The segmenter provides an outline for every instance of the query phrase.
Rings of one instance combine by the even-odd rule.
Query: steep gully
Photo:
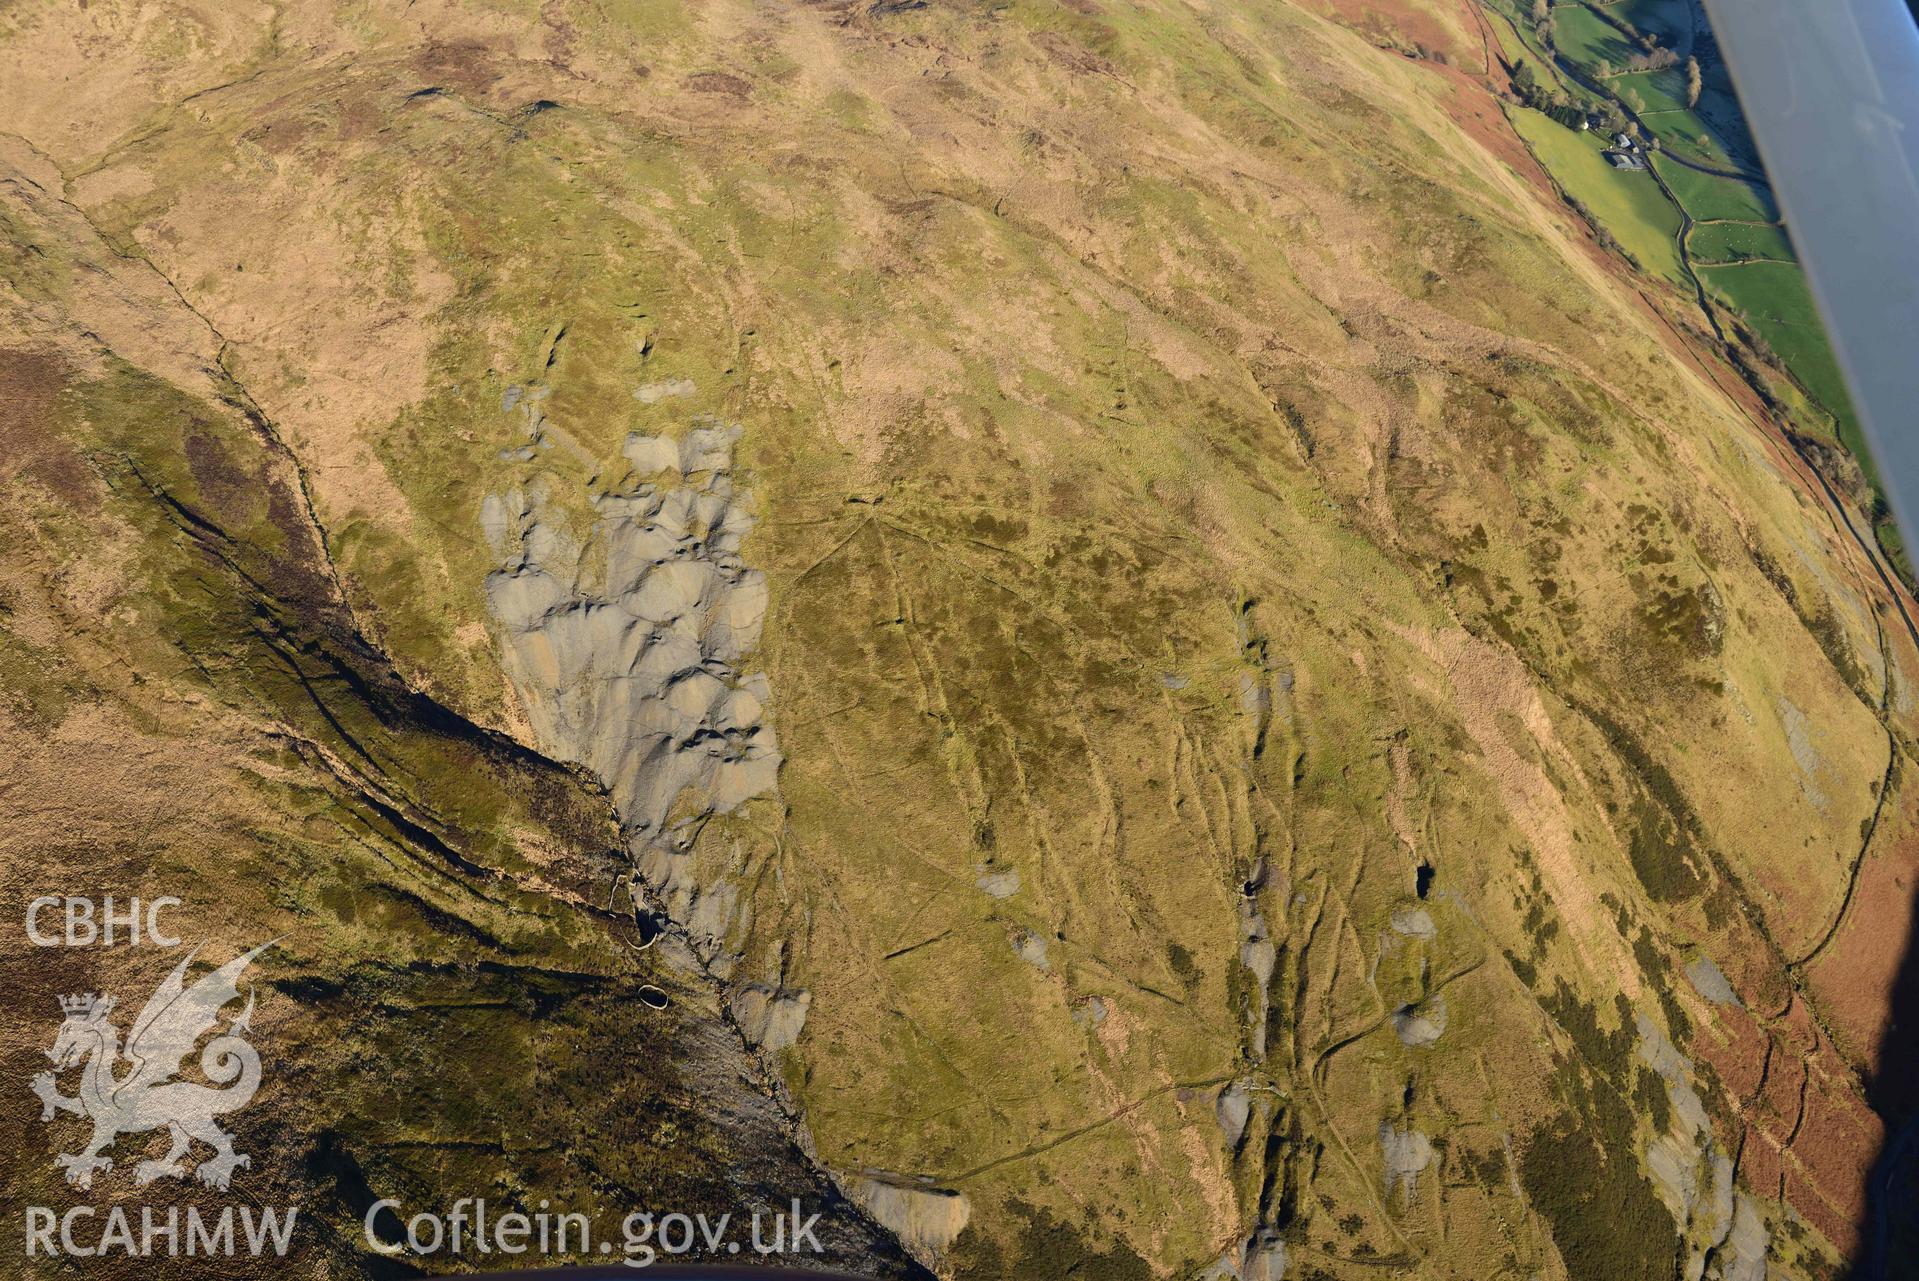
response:
[[[232,540],[204,516],[133,471],[181,532],[234,573],[293,626],[313,632],[309,637],[263,633],[260,639],[287,664],[350,751],[359,746],[332,713],[297,654],[320,658],[326,678],[396,724],[410,724],[546,770],[581,777],[578,769],[533,746],[473,722],[415,687],[377,644],[356,612],[331,553],[332,543],[316,508],[309,475],[270,417],[235,375],[229,357],[233,344],[155,262],[109,242],[84,211],[58,192],[49,194],[119,261],[138,271],[150,273],[209,336],[216,350],[215,367],[204,371],[218,398],[246,423],[275,468],[288,478],[298,516],[312,534],[308,546],[289,553],[318,572],[313,591],[292,599],[250,576],[231,554]],[[706,959],[678,967],[709,988],[739,1051],[754,1068],[741,1074],[766,1096],[783,1122],[785,1142],[806,1161],[812,1179],[830,1191],[824,1208],[846,1220],[851,1240],[885,1244],[865,1246],[874,1262],[888,1263],[897,1276],[931,1278],[894,1230],[885,1226],[817,1159],[796,1108],[762,1054],[776,1016],[743,1001]],[[465,858],[410,807],[321,745],[301,742],[294,747],[391,820],[396,830],[463,875],[488,878],[494,871]],[[636,913],[631,919],[646,939],[671,938],[682,956],[710,955],[710,942],[667,913]],[[594,911],[612,927],[621,917]]]

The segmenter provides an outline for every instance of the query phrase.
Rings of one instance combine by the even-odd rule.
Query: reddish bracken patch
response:
[[[1805,1063],[1799,1052],[1789,1046],[1774,1042],[1768,1047],[1772,1060],[1763,1091],[1757,1100],[1757,1120],[1775,1134],[1782,1144],[1798,1125],[1808,1077]]]
[[[1884,1139],[1884,1126],[1862,1097],[1851,1069],[1818,1028],[1804,1002],[1795,996],[1781,1016],[1766,1020],[1741,1007],[1721,1007],[1693,1039],[1692,1052],[1711,1067],[1730,1094],[1745,1128],[1739,1140],[1738,1181],[1758,1196],[1783,1200],[1845,1255],[1853,1253],[1865,1220],[1865,1179]]]
[[[1879,1063],[1897,1060],[1912,1063],[1919,1028],[1905,1028],[1903,1041],[1895,1045],[1896,1025],[1912,1021],[1913,1011],[1895,1011],[1894,993],[1915,946],[1915,908],[1919,906],[1919,837],[1908,835],[1880,846],[1864,862],[1845,917],[1824,951],[1805,969],[1814,999],[1829,1021],[1842,1049],[1871,1073]],[[1910,1072],[1897,1080],[1882,1071],[1874,1085],[1888,1094],[1880,1104],[1899,1110],[1919,1103],[1919,1083]],[[1901,826],[1911,828],[1915,819],[1903,813]],[[1914,801],[1902,797],[1904,809],[1913,809]]]
[[[1509,124],[1497,98],[1479,81],[1465,72],[1453,72],[1451,76],[1452,99],[1449,114],[1469,137],[1492,156],[1509,167],[1551,203],[1558,204],[1559,197],[1550,180]]]
[[[1703,1032],[1724,1038],[1700,1056],[1711,1063],[1719,1079],[1734,1098],[1743,1102],[1758,1098],[1761,1089],[1769,1084],[1771,1041],[1755,1020],[1740,1009],[1734,1016],[1718,1020]]]
[[[1478,67],[1483,59],[1480,45],[1461,47],[1457,34],[1438,21],[1426,7],[1410,0],[1319,0],[1321,11],[1341,24],[1383,43],[1420,49],[1443,56],[1448,62]],[[1467,31],[1477,31],[1476,24],[1469,19],[1462,24]]]
[[[1820,1196],[1848,1218],[1851,1232],[1863,1225],[1865,1183],[1869,1169],[1886,1137],[1882,1122],[1870,1110],[1849,1079],[1831,1080],[1814,1068],[1801,1125],[1790,1149],[1802,1162],[1807,1179]]]
[[[1738,1164],[1740,1180],[1754,1193],[1770,1199],[1784,1199],[1784,1158],[1778,1143],[1767,1133],[1753,1126],[1748,1126],[1743,1137],[1743,1145]]]

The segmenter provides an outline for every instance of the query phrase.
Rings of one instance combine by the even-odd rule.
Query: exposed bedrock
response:
[[[1393,1014],[1393,1022],[1396,1033],[1403,1044],[1413,1048],[1429,1047],[1436,1043],[1444,1033],[1447,1025],[1447,1010],[1443,994],[1436,993],[1425,1000],[1402,1007]]]
[[[781,756],[768,713],[769,681],[743,667],[761,632],[769,598],[765,577],[740,557],[751,523],[748,496],[736,491],[730,475],[738,428],[708,422],[678,438],[631,434],[624,445],[632,482],[593,499],[597,519],[584,543],[574,537],[538,482],[485,499],[481,521],[500,566],[486,581],[490,611],[509,643],[506,665],[536,737],[546,751],[590,768],[604,781],[618,808],[640,873],[663,907],[722,977],[734,963],[727,942],[742,925],[736,890],[721,879],[699,884],[690,854],[701,823],[775,791]]]
[[[1271,1229],[1260,1229],[1238,1251],[1228,1254],[1199,1275],[1199,1281],[1284,1281],[1288,1262],[1285,1242],[1277,1232]]]
[[[735,1018],[748,1042],[755,1047],[776,1054],[796,1043],[802,1029],[811,998],[807,991],[782,989],[762,984],[750,984],[739,987],[733,994],[731,1001]]]
[[[1378,1132],[1382,1152],[1386,1193],[1389,1201],[1397,1194],[1403,1195],[1403,1205],[1409,1208],[1415,1203],[1419,1176],[1431,1163],[1434,1157],[1434,1149],[1430,1139],[1425,1133],[1409,1126],[1402,1127],[1382,1122]]]
[[[1644,1013],[1637,1015],[1637,1059],[1658,1076],[1671,1107],[1666,1132],[1655,1135],[1645,1151],[1645,1164],[1656,1191],[1688,1241],[1683,1277],[1696,1281],[1712,1266],[1713,1277],[1763,1277],[1769,1235],[1762,1219],[1754,1214],[1749,1198],[1734,1189],[1735,1163],[1721,1148],[1713,1133],[1710,1116],[1696,1088],[1693,1063],[1681,1054],[1653,1020]]]
[[[923,1258],[939,1255],[955,1240],[970,1220],[971,1204],[964,1194],[889,1174],[874,1172],[850,1182],[846,1191],[882,1225],[894,1233],[912,1252]]]

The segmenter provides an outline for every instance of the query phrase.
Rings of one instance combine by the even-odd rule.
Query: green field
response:
[[[1803,273],[1796,263],[1753,262],[1740,265],[1709,266],[1695,263],[1701,279],[1723,304],[1744,314],[1748,323],[1764,338],[1817,403],[1833,416],[1840,444],[1857,460],[1870,486],[1883,493],[1883,485]],[[1878,542],[1902,574],[1910,576],[1913,569],[1897,527],[1888,519],[1873,526]]]
[[[1675,240],[1680,222],[1679,214],[1648,174],[1616,171],[1600,154],[1603,141],[1591,134],[1567,129],[1539,112],[1521,108],[1507,109],[1514,126],[1556,180],[1570,194],[1591,210],[1601,223],[1648,272],[1678,283],[1684,279]]]
[[[1778,220],[1779,212],[1768,192],[1742,181],[1699,172],[1665,158],[1656,158],[1654,162],[1661,177],[1673,191],[1688,213],[1697,221],[1727,220],[1769,222]]]
[[[1802,269],[1795,263],[1758,262],[1732,266],[1700,266],[1699,275],[1734,310],[1741,313],[1789,367],[1818,403],[1841,421],[1841,439],[1863,462],[1866,458],[1865,446],[1852,419],[1850,402],[1834,356],[1827,341]]]
[[[1615,3],[1598,5],[1604,12],[1631,25],[1638,30],[1658,35],[1662,44],[1679,49],[1691,33],[1692,25],[1686,0],[1619,0]]]
[[[1659,140],[1665,150],[1696,162],[1723,168],[1747,167],[1750,163],[1743,153],[1728,145],[1726,138],[1715,128],[1693,111],[1665,111],[1646,114],[1643,122]]]
[[[1620,32],[1584,4],[1562,3],[1552,7],[1555,44],[1561,53],[1572,62],[1590,71],[1602,60],[1616,69],[1620,69],[1637,50]]]
[[[1888,519],[1874,525],[1874,532],[1881,547],[1902,577],[1910,581],[1914,576],[1910,555],[1898,526],[1893,520]],[[1867,468],[1869,473],[1873,470],[1869,462]]]
[[[1784,228],[1773,224],[1722,222],[1696,225],[1687,244],[1696,264],[1736,262],[1754,259],[1793,260],[1795,256]]]
[[[1717,145],[1722,148],[1743,167],[1756,170],[1759,166],[1755,149],[1736,98],[1722,68],[1716,65],[1707,69],[1704,79],[1704,90],[1695,112]]]
[[[1687,112],[1684,75],[1679,69],[1669,69],[1620,75],[1610,81],[1610,87],[1638,113]]]

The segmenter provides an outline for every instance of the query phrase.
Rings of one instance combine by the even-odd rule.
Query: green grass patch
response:
[[[1700,266],[1700,278],[1749,324],[1782,360],[1817,403],[1837,420],[1839,438],[1877,487],[1877,473],[1851,405],[1850,399],[1812,298],[1803,270],[1795,263],[1752,262],[1739,265]]]
[[[1721,66],[1716,63],[1706,68],[1704,92],[1694,110],[1718,145],[1747,170],[1758,170],[1761,166],[1736,95]]]
[[[1757,262],[1733,266],[1701,267],[1706,282],[1767,341],[1819,401],[1830,410],[1846,404],[1844,386],[1822,328],[1802,269],[1796,264]]]
[[[1689,112],[1685,99],[1685,81],[1683,72],[1670,68],[1616,76],[1608,84],[1636,113]]]
[[[1561,54],[1583,70],[1595,73],[1602,62],[1614,70],[1623,69],[1628,59],[1639,50],[1619,31],[1585,4],[1563,3],[1552,7],[1554,42]]]
[[[1695,264],[1702,265],[1763,259],[1796,261],[1786,230],[1781,226],[1765,223],[1720,222],[1697,224],[1692,231],[1688,245]]]
[[[1675,156],[1723,169],[1752,167],[1752,163],[1745,152],[1738,149],[1743,143],[1743,135],[1731,141],[1715,126],[1693,111],[1662,111],[1645,115],[1643,123],[1659,141],[1662,148]]]
[[[1508,109],[1513,124],[1560,186],[1594,215],[1611,235],[1649,272],[1675,282],[1684,280],[1675,238],[1681,221],[1678,211],[1648,174],[1617,171],[1601,156],[1603,141],[1590,133],[1569,130],[1538,112],[1525,109]]]
[[[1614,18],[1627,23],[1638,30],[1659,36],[1661,45],[1678,48],[1683,38],[1690,34],[1692,27],[1686,0],[1618,0],[1617,3],[1601,4],[1595,7]]]
[[[1874,531],[1880,546],[1895,570],[1905,582],[1910,583],[1915,582],[1914,571],[1909,552],[1899,528],[1889,515],[1875,516]]]
[[[1655,157],[1654,162],[1661,177],[1673,191],[1688,213],[1697,221],[1729,220],[1759,222],[1773,222],[1779,219],[1778,209],[1769,192],[1745,181],[1698,172],[1667,158]]]

